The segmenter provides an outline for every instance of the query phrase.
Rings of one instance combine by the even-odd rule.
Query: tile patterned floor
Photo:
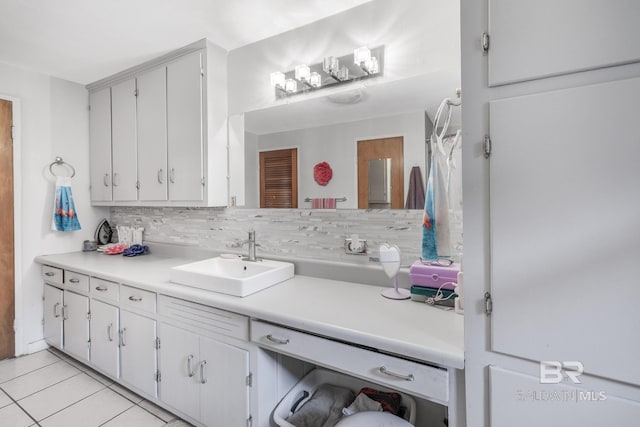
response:
[[[53,349],[48,349],[26,356],[0,361],[0,424],[15,427],[41,426],[46,427],[96,427],[100,426],[111,427],[187,427],[191,425],[117,384],[86,366]]]

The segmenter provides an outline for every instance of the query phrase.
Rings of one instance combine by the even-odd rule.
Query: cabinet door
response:
[[[637,18],[640,14],[640,2],[631,0],[490,0],[489,21],[490,46],[489,51],[489,85],[496,85],[579,71],[640,60],[640,43],[636,43],[637,37]]]
[[[90,170],[91,200],[97,202],[108,201],[112,201],[112,180],[111,176],[112,170],[111,141],[111,91],[109,87],[89,94],[90,110]]]
[[[91,363],[103,371],[116,378],[119,376],[119,358],[118,335],[119,328],[118,317],[118,308],[114,306],[95,300],[91,300],[91,315],[90,326],[91,348]]]
[[[166,85],[166,67],[161,67],[138,76],[137,81],[137,130],[139,197],[139,201],[162,201],[167,200],[167,170]]]
[[[112,155],[113,163],[112,167],[113,173],[112,181],[113,187],[113,201],[135,201],[137,197],[137,164],[136,133],[136,114],[135,79],[131,79],[112,86]]]
[[[237,426],[247,425],[247,420],[250,416],[248,376],[250,372],[248,351],[206,338],[200,337],[200,359],[198,378],[201,384],[200,404],[201,408],[201,421],[206,425]]]
[[[89,302],[88,297],[64,290],[64,344],[65,350],[82,360],[89,361]]]
[[[57,348],[61,349],[63,345],[63,319],[62,315],[63,295],[63,291],[45,283],[44,288],[44,338],[47,343]]]
[[[164,402],[194,418],[199,419],[200,407],[199,393],[201,385],[198,381],[199,351],[199,337],[193,333],[162,323],[159,327],[159,334],[162,344],[159,354],[159,363],[162,380],[159,385],[159,397]]]
[[[156,394],[156,374],[157,370],[155,341],[156,337],[156,321],[125,310],[120,310],[120,330],[121,380],[155,398]]]
[[[168,140],[169,187],[169,199],[173,201],[203,201],[203,93],[202,54],[198,52],[185,56],[167,65],[167,118]]]

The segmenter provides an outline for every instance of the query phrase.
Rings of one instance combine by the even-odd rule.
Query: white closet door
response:
[[[637,313],[640,299],[640,244],[640,166],[640,128],[636,124],[640,115],[640,78],[612,82],[490,102],[490,126],[493,149],[490,161],[490,181],[492,332],[492,350],[532,360],[581,361],[585,372],[634,384],[640,384],[640,340],[636,339],[640,326],[640,315],[627,316],[625,321],[600,313]]]
[[[119,376],[119,338],[118,334],[119,328],[119,308],[93,299],[91,302],[91,316],[90,325],[91,347],[91,363],[105,372],[116,378]]]
[[[89,309],[89,301],[88,297],[64,290],[64,332],[65,350],[81,360],[89,361],[89,321],[88,317]]]
[[[490,37],[489,60],[489,86],[539,78],[640,60],[640,44],[638,40],[638,19],[640,15],[640,3],[636,0],[489,0],[489,33]]]
[[[169,199],[173,201],[202,201],[204,193],[202,181],[204,177],[203,170],[203,97],[202,54],[198,52],[185,56],[167,65],[167,106],[169,182]]]
[[[139,201],[162,201],[167,200],[167,152],[166,87],[166,67],[161,67],[137,76],[137,85],[138,95],[137,99],[138,173],[140,185],[139,192]]]
[[[112,157],[111,148],[112,144],[111,121],[111,92],[110,88],[106,88],[89,94],[90,112],[90,171],[91,193],[91,200],[96,202],[112,200]]]
[[[113,175],[112,179],[113,187],[113,201],[135,201],[137,197],[137,166],[136,133],[136,114],[135,79],[129,79],[112,87],[112,141]]]

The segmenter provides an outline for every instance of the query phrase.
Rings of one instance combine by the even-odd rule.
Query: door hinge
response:
[[[489,50],[490,44],[490,37],[488,33],[486,32],[482,32],[481,38],[481,42],[482,50],[483,54],[487,54]]]
[[[247,427],[252,427],[253,423],[253,420],[251,414],[247,420]]]
[[[15,141],[15,126],[11,126],[11,138],[12,142]]]
[[[139,191],[140,187],[140,181],[138,181],[140,180],[136,181],[136,189],[138,189]]]
[[[155,374],[155,381],[157,382],[161,382],[161,374],[160,370],[157,370]]]
[[[248,387],[252,387],[253,380],[253,376],[252,373],[248,373],[250,374],[246,377],[246,384]]]
[[[205,186],[205,179],[206,178],[202,177],[201,182],[202,186]]]
[[[91,339],[89,339],[87,343],[88,343],[88,348],[90,351],[91,347]]]
[[[485,159],[489,159],[492,149],[492,142],[489,135],[485,135],[483,139],[483,154]]]
[[[485,313],[487,316],[491,315],[493,309],[493,305],[491,295],[489,292],[485,292],[484,297],[485,309]]]
[[[201,67],[200,72],[201,76],[204,76],[205,75],[204,70],[205,69]]]
[[[139,93],[139,90],[138,89],[134,89],[134,96],[137,97],[138,97]]]
[[[155,347],[156,349],[160,349],[161,345],[161,342],[159,337],[158,336],[155,340]]]
[[[87,314],[87,320],[91,320],[91,313],[90,310]]]

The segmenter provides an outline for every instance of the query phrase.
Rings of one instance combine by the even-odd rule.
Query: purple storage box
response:
[[[449,266],[443,266],[436,264],[426,264],[419,260],[411,265],[409,272],[410,280],[412,285],[438,289],[440,288],[453,291],[455,286],[457,283],[457,275],[460,270],[460,266],[459,263],[454,263]]]

